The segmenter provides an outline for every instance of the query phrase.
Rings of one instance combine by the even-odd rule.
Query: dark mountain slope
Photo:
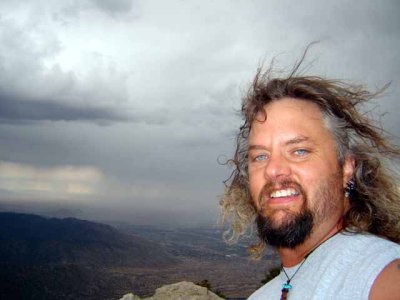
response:
[[[162,267],[173,265],[177,260],[156,242],[152,242],[143,237],[132,234],[123,233],[108,225],[70,218],[63,219],[47,218],[35,215],[10,213],[0,213],[0,299],[116,299],[129,289],[130,284],[136,275],[122,276],[120,271],[127,268],[153,270]]]
[[[98,266],[159,266],[174,262],[173,258],[165,252],[160,245],[138,236],[125,234],[108,225],[70,218],[62,219],[46,218],[35,215],[10,213],[0,213],[0,263],[7,263],[29,265],[56,264],[76,264]]]

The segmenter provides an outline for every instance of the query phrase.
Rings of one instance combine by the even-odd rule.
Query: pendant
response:
[[[280,300],[286,300],[288,295],[289,290],[287,289],[282,289],[281,297]]]
[[[289,283],[289,280],[287,283],[283,284],[281,292],[282,292],[281,295],[281,299],[279,300],[286,300],[289,292],[292,287]]]
[[[292,287],[289,283],[285,283],[284,285],[283,283],[282,290],[286,289],[284,290],[288,290],[289,293],[289,291]]]

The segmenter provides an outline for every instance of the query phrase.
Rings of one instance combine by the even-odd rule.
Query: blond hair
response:
[[[230,229],[223,235],[228,242],[234,242],[251,228],[254,223],[256,212],[251,203],[247,170],[247,141],[253,120],[258,113],[264,113],[264,106],[272,102],[287,97],[309,101],[316,104],[323,113],[325,124],[332,133],[336,141],[339,163],[342,164],[346,155],[351,155],[355,161],[355,170],[354,177],[355,187],[350,196],[350,209],[344,217],[344,227],[348,230],[359,232],[369,232],[398,243],[400,242],[400,203],[399,174],[396,170],[400,157],[400,150],[389,143],[384,130],[376,125],[373,120],[360,112],[358,107],[374,98],[381,92],[371,93],[361,86],[351,85],[335,80],[329,80],[314,76],[301,76],[296,74],[302,61],[302,59],[286,78],[273,78],[273,71],[271,66],[265,74],[259,69],[247,94],[243,100],[241,111],[244,121],[237,136],[234,157],[226,162],[235,168],[230,177],[225,183],[225,191],[220,201],[222,212],[222,218],[230,223]],[[263,251],[265,245],[264,241],[259,240],[256,244],[250,247],[250,251],[256,256],[260,256]]]

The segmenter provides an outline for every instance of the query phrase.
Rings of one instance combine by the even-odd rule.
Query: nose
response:
[[[274,153],[276,154],[271,154],[268,160],[268,162],[265,166],[264,174],[266,179],[273,180],[277,179],[281,177],[285,177],[289,176],[291,171],[289,162],[283,155],[279,153]]]

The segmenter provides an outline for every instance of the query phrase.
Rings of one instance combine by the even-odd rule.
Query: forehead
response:
[[[297,136],[301,136],[313,139],[330,139],[332,136],[325,124],[322,112],[317,105],[309,101],[299,99],[287,98],[282,98],[284,99],[277,100],[269,104],[264,107],[265,115],[261,113],[258,114],[252,124],[250,133],[249,142],[259,139],[279,138],[282,139],[291,139]]]

